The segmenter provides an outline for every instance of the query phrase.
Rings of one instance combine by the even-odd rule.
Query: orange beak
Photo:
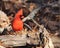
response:
[[[22,20],[24,17],[25,16],[21,16]]]

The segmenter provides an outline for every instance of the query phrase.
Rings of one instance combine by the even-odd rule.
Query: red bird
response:
[[[16,14],[12,23],[12,29],[15,31],[19,31],[23,29],[23,23],[21,19],[21,18],[23,15],[23,9],[20,9]]]

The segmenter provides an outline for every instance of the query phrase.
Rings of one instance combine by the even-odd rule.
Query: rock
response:
[[[0,46],[0,48],[4,48],[6,47]]]
[[[4,12],[0,10],[0,33],[2,33],[4,29],[8,27],[10,24],[9,18],[7,16]]]

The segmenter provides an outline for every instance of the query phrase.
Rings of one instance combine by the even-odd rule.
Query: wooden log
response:
[[[0,42],[2,42],[2,45],[6,47],[8,47],[13,46],[11,47],[18,46],[25,46],[27,41],[26,39],[27,38],[19,35],[2,35],[4,36],[0,36]]]
[[[52,41],[55,47],[59,47],[60,48],[60,37],[56,36],[52,36]]]

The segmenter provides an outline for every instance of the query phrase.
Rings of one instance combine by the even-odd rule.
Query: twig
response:
[[[24,23],[24,25],[26,25],[32,32],[32,29],[28,24]]]
[[[21,21],[26,22],[24,21],[29,20],[35,17],[35,15],[40,9],[40,7],[38,7],[38,8],[34,10],[26,17]]]
[[[42,29],[44,28],[44,26],[39,24],[38,25],[38,21],[37,23],[33,18],[32,20],[36,25]]]

